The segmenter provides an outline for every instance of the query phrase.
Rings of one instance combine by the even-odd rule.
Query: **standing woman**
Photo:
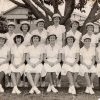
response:
[[[47,34],[47,30],[44,28],[45,22],[43,19],[38,19],[36,22],[37,29],[33,30],[31,34],[33,35],[36,34],[40,36],[41,37],[41,41],[40,41],[42,45],[45,45],[46,43]]]
[[[75,20],[73,21],[72,22],[71,29],[66,33],[66,37],[67,35],[71,35],[74,36],[75,40],[74,44],[79,47],[80,40],[82,36],[82,33],[78,31],[79,23],[79,21]]]
[[[63,64],[62,68],[61,75],[67,75],[69,80],[70,85],[69,88],[68,93],[75,94],[76,94],[75,85],[76,81],[79,71],[79,67],[78,63],[79,59],[79,48],[75,48],[77,47],[74,45],[75,40],[74,36],[70,35],[67,35],[66,42],[67,45],[66,46],[62,48],[62,58]]]
[[[25,56],[26,50],[24,49],[26,49],[24,45],[23,44],[24,39],[23,35],[19,34],[17,34],[14,38],[15,45],[14,45],[12,49],[11,47],[11,66],[10,64],[11,72],[11,76],[14,88],[13,86],[13,90],[12,93],[16,93],[19,94],[22,92],[18,89],[17,85],[18,87],[19,80],[21,76],[24,72],[25,66],[24,61],[25,63]]]
[[[94,92],[92,88],[93,88],[93,83],[96,73],[96,67],[94,66],[95,60],[95,48],[93,47],[91,47],[91,38],[89,37],[84,37],[83,40],[84,45],[80,50],[80,75],[83,75],[85,77],[87,85],[86,88],[85,93],[92,94],[94,94]]]
[[[4,44],[7,42],[7,38],[6,38],[5,34],[0,34],[0,92],[4,92],[4,90],[2,86],[3,85],[1,85],[3,80],[1,80],[5,77],[3,76],[6,75],[10,73],[9,63],[10,59],[10,48],[6,45]]]
[[[54,14],[52,18],[53,24],[54,25],[49,26],[47,29],[48,35],[55,34],[57,37],[57,43],[62,47],[64,44],[65,36],[65,32],[66,30],[64,25],[60,25],[61,16],[57,13],[55,14]]]
[[[40,77],[43,66],[42,62],[43,60],[43,54],[44,50],[42,49],[44,49],[40,42],[41,41],[41,37],[40,36],[36,34],[37,35],[33,35],[31,39],[31,41],[32,45],[27,48],[27,57],[26,55],[27,64],[25,70],[25,72],[27,76],[28,80],[32,87],[30,91],[28,92],[32,94],[35,92],[36,94],[40,94],[41,93],[39,89],[37,87],[38,82]],[[35,74],[34,81],[33,80],[32,75],[30,74]]]
[[[20,29],[24,37],[24,42],[22,43],[26,46],[29,46],[30,44],[30,40],[32,35],[29,33],[30,29],[30,23],[27,21],[22,21],[21,24]]]
[[[44,66],[45,70],[49,77],[49,84],[47,90],[47,92],[51,92],[51,91],[55,93],[59,92],[58,91],[54,86],[54,83],[55,79],[58,79],[58,76],[61,71],[61,64],[60,66],[61,57],[60,53],[61,47],[56,43],[57,39],[57,36],[54,34],[50,35],[48,37],[50,44],[45,47],[45,58],[44,63],[45,61]],[[56,76],[56,78],[53,77]]]

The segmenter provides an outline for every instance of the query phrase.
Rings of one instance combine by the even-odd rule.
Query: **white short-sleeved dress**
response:
[[[37,30],[39,29],[33,30],[31,34],[34,35],[39,35],[41,38],[41,43],[43,46],[46,42],[47,34],[47,30],[43,28],[43,30],[44,31],[40,32]]]
[[[93,65],[90,64],[92,64],[92,59],[95,55],[95,48],[91,47],[88,49],[87,49],[83,46],[80,50],[80,56],[84,57],[83,58],[83,62],[87,64],[88,65],[92,65],[91,66],[91,68],[89,69],[84,65],[80,64],[80,75],[84,76],[84,73],[96,73],[96,67]]]
[[[82,35],[82,33],[77,30],[76,31],[74,34],[72,31],[73,30],[69,30],[66,34],[67,35],[65,36],[70,35],[74,36],[75,40],[74,44],[79,47],[79,43]]]
[[[18,65],[22,62],[23,56],[26,52],[26,47],[25,46],[21,44],[18,48],[15,44],[14,46],[11,50],[11,54],[14,55],[14,61],[15,65]],[[25,64],[22,65],[17,68],[12,64],[10,65],[11,71],[12,72],[17,73],[20,72],[18,73],[23,74],[25,70]]]
[[[42,45],[38,45],[37,47],[34,47],[34,45],[32,45],[28,47],[27,50],[27,54],[31,55],[30,56],[30,62],[34,64],[35,64],[40,60],[40,56],[44,53],[44,47],[43,49]],[[37,65],[34,69],[31,65],[27,64],[25,68],[25,72],[30,73],[41,73],[43,66],[42,62],[41,64]]]
[[[54,44],[56,45],[52,48],[50,45],[50,44],[46,46],[45,47],[45,52],[47,55],[47,61],[54,63],[58,60],[58,55],[61,51],[61,47],[57,44]],[[58,74],[59,76],[59,74],[61,71],[61,67],[60,63],[57,64],[52,67],[53,66],[51,66],[47,63],[44,64],[44,68],[47,74],[48,71],[49,72],[55,72],[57,76]]]
[[[58,25],[56,28],[53,24],[51,27],[50,25],[47,29],[47,31],[49,35],[54,34],[57,36],[57,44],[61,46],[62,48],[62,34],[66,32],[65,26],[63,25]]]
[[[65,61],[66,61],[70,63],[74,63],[75,61],[76,54],[79,53],[79,49],[77,46],[77,49],[75,45],[73,45],[70,49],[69,46],[66,45],[66,46],[62,48],[62,52],[65,56]],[[77,63],[73,66],[71,66],[67,64],[63,64],[61,72],[62,75],[66,75],[68,71],[69,72],[72,72],[73,73],[77,72],[78,74],[79,70],[79,65]]]
[[[100,76],[100,63],[97,63],[97,69],[96,67],[97,70],[97,74],[99,78]],[[99,61],[100,59],[100,46],[96,48],[96,50],[98,53]]]
[[[82,39],[82,43],[84,40],[83,39],[87,37],[91,38],[91,47],[96,47],[96,43],[98,43],[98,40],[97,35],[93,34],[90,36],[90,35],[86,33],[87,34],[83,35]]]
[[[10,48],[6,45],[5,45],[1,48],[0,49],[0,63],[1,63],[7,59],[8,52],[10,52]],[[5,64],[0,65],[0,72],[2,72],[2,71],[6,74],[10,74],[11,71],[9,67],[9,63],[5,63]]]
[[[14,32],[11,36],[9,33],[5,33],[5,35],[7,39],[6,45],[8,45],[11,49],[13,47],[15,43],[14,44],[14,40],[13,40],[16,34]]]

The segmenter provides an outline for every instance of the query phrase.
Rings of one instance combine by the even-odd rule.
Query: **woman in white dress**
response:
[[[74,36],[70,35],[67,35],[66,41],[67,43],[66,42],[67,45],[66,46],[62,48],[62,58],[63,64],[62,68],[61,75],[65,75],[63,76],[67,75],[69,80],[70,85],[69,88],[68,93],[75,94],[76,94],[75,85],[76,81],[79,71],[79,67],[78,63],[79,59],[79,48],[77,48],[74,44],[75,40]]]
[[[23,35],[19,34],[17,34],[14,38],[15,45],[14,45],[12,49],[11,47],[11,66],[10,64],[11,72],[11,76],[14,88],[13,86],[13,90],[12,93],[16,93],[19,94],[22,92],[18,89],[17,85],[18,87],[19,80],[21,76],[24,72],[25,68],[25,62],[24,64],[25,60],[26,48],[23,44],[24,39]]]
[[[61,67],[60,63],[61,59],[60,50],[61,50],[61,46],[60,46],[56,43],[57,37],[55,34],[51,34],[53,35],[49,35],[48,39],[49,39],[50,44],[45,47],[45,56],[44,63],[45,61],[44,66],[44,68],[47,75],[48,73],[49,79],[49,84],[47,90],[47,92],[51,92],[51,91],[55,93],[59,92],[58,91],[55,87],[54,85],[54,81],[57,81],[53,79],[55,78],[53,77],[56,76],[56,78],[55,79],[57,79],[59,74],[61,71]]]
[[[92,88],[93,88],[93,81],[95,77],[96,73],[96,67],[94,66],[95,60],[95,48],[93,47],[91,47],[91,38],[89,37],[84,37],[83,41],[84,45],[80,50],[80,75],[84,76],[86,80],[87,85],[86,88],[85,93],[92,94],[94,94],[94,92]],[[90,75],[91,72],[91,77]]]
[[[3,80],[2,80],[4,77],[4,73],[5,75],[10,74],[9,62],[10,60],[10,48],[5,44],[7,40],[6,36],[4,35],[6,34],[0,34],[0,92],[4,92],[4,90],[1,84]]]
[[[38,35],[33,35],[31,39],[31,41],[32,45],[27,48],[27,57],[26,55],[27,64],[25,70],[25,72],[27,76],[28,80],[32,87],[30,91],[28,92],[32,94],[35,92],[36,94],[40,94],[41,92],[37,87],[38,82],[42,71],[43,66],[42,61],[43,61],[43,57],[44,49],[40,42],[41,41],[41,37]],[[32,75],[30,74],[35,74],[34,81],[33,80]]]

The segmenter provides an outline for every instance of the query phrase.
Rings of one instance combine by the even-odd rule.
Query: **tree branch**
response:
[[[15,0],[8,0],[15,4],[21,7],[25,7],[26,9],[26,5]]]
[[[49,9],[42,4],[37,0],[32,0],[33,2],[43,10],[44,10],[46,14],[52,17],[53,16],[53,12],[51,11],[49,10],[51,9]]]

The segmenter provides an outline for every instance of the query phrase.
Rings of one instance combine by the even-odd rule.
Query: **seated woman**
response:
[[[91,39],[89,36],[85,37],[82,38],[84,45],[80,50],[80,64],[81,62],[80,67],[80,75],[86,76],[85,77],[87,84],[86,88],[85,93],[92,94],[94,94],[94,92],[92,88],[93,88],[93,81],[95,77],[96,73],[96,67],[94,66],[95,60],[95,48],[91,46]]]
[[[43,54],[44,50],[42,45],[40,45],[41,37],[38,35],[33,35],[31,38],[31,44],[32,42],[31,47],[30,45],[27,49],[27,54],[26,58],[27,64],[25,70],[25,72],[27,76],[28,80],[32,87],[30,91],[28,92],[31,94],[33,94],[35,91],[36,94],[40,94],[41,93],[39,89],[37,88],[37,84],[39,80],[43,66],[42,64],[43,58]],[[30,74],[35,73],[34,82],[33,80],[32,75]]]
[[[47,92],[51,92],[51,91],[55,93],[59,92],[58,91],[54,86],[54,83],[55,79],[57,79],[59,74],[61,71],[61,64],[60,66],[61,57],[60,53],[61,45],[60,47],[57,43],[56,45],[57,36],[54,34],[52,34],[48,36],[48,41],[49,39],[50,44],[45,47],[45,55],[44,60],[45,64],[44,62],[44,68],[49,77],[49,84],[47,90]],[[55,75],[56,77],[54,80],[54,77],[53,76]]]
[[[4,92],[4,90],[1,84],[2,82],[3,77],[4,79],[4,74],[6,74],[6,75],[10,73],[9,63],[10,59],[10,48],[6,45],[5,44],[7,40],[7,37],[6,39],[5,34],[0,34],[0,92]]]
[[[15,45],[14,45],[12,49],[11,47],[11,66],[10,64],[11,72],[11,76],[14,88],[13,86],[13,90],[12,93],[16,93],[19,94],[22,92],[18,89],[17,85],[18,87],[19,80],[21,76],[24,72],[25,68],[25,63],[24,65],[25,59],[25,55],[26,51],[25,46],[21,43],[23,43],[24,39],[23,35],[19,34],[17,34],[14,38]]]
[[[75,40],[74,36],[70,35],[67,35],[66,39],[66,43],[67,45],[66,46],[62,48],[62,58],[63,64],[62,68],[61,75],[66,75],[67,74],[69,81],[70,85],[69,88],[68,93],[75,94],[76,94],[75,85],[76,80],[79,72],[79,67],[78,63],[79,59],[79,48],[74,45],[73,45],[75,41]]]

